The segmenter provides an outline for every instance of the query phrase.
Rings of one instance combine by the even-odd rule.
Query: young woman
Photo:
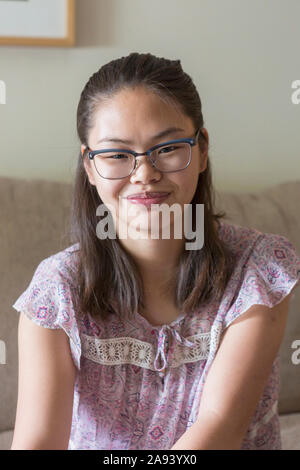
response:
[[[193,81],[182,69],[180,62],[143,54],[133,53],[102,66],[89,80],[81,94],[77,115],[77,126],[81,147],[73,193],[71,237],[73,245],[41,261],[27,289],[13,305],[21,313],[19,324],[19,387],[13,449],[281,449],[277,406],[279,387],[279,350],[286,324],[290,295],[300,278],[300,258],[286,237],[224,222],[224,213],[215,215],[210,164],[208,153],[209,137],[204,127],[200,99]],[[151,216],[161,208],[170,208],[174,203],[181,211],[183,219],[170,215],[169,228],[183,227],[184,207],[192,207],[192,227],[204,232],[203,247],[187,250],[185,233],[177,238],[170,229],[170,237],[163,237],[161,224],[158,237],[135,237],[134,233],[149,235],[153,226]],[[111,223],[107,238],[99,225],[99,206],[108,208]],[[203,205],[204,223],[197,216],[197,207]],[[118,235],[128,228],[127,237]]]

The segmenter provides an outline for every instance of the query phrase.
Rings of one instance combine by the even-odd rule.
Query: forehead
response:
[[[132,137],[132,134],[137,134],[137,139],[142,135],[146,136],[159,132],[162,128],[175,126],[184,128],[188,133],[193,127],[191,119],[182,112],[179,104],[158,96],[156,92],[140,87],[136,87],[120,91],[100,103],[94,114],[94,127],[92,131],[93,137],[100,139],[107,135],[112,133],[119,137]]]

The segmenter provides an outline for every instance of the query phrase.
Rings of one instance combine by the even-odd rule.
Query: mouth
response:
[[[147,193],[142,193],[129,196],[127,198],[128,201],[134,204],[143,204],[145,205],[158,204],[167,199],[168,197],[171,193],[161,192],[145,192]]]

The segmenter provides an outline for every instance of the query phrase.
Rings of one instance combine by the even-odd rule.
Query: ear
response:
[[[201,131],[201,132],[204,136],[206,140],[206,143],[200,146],[204,149],[200,149],[200,156],[201,162],[200,167],[199,174],[206,170],[207,166],[208,151],[209,143],[209,136],[206,128],[202,128]]]
[[[86,146],[82,144],[81,147],[81,155],[83,158],[83,154],[87,147]]]
[[[96,184],[94,176],[94,172],[91,164],[91,160],[87,157],[87,155],[84,156],[84,153],[87,147],[85,145],[81,145],[81,155],[83,159],[83,164],[89,180],[90,184],[96,186]]]

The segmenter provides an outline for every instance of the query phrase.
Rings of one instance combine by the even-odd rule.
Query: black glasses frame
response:
[[[144,152],[139,153],[132,150],[119,148],[112,148],[97,150],[92,150],[87,146],[89,160],[94,160],[95,169],[100,176],[105,179],[111,179],[111,180],[127,178],[133,173],[136,168],[137,162],[137,157],[145,155],[149,158],[153,166],[159,171],[166,173],[182,171],[184,169],[190,164],[192,152],[190,152],[190,156],[189,160],[187,164],[184,168],[177,170],[164,171],[157,168],[154,162],[151,157],[151,153],[158,148],[163,147],[170,144],[177,143],[188,143],[191,147],[195,146],[198,140],[199,134],[203,128],[203,127],[197,129],[195,133],[193,138],[184,138],[175,140],[171,140],[154,146]],[[101,175],[98,171],[96,167],[94,158],[95,156],[107,152],[125,152],[133,155],[135,159],[134,165],[132,171],[126,176],[121,177],[117,178],[108,178]]]

